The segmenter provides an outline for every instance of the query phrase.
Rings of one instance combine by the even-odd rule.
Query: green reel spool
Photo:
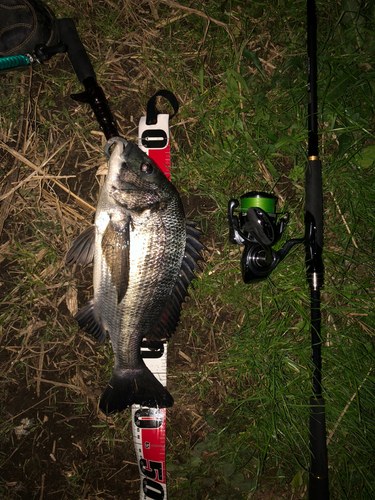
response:
[[[277,197],[271,194],[263,192],[252,191],[241,196],[240,207],[242,215],[246,215],[247,209],[253,207],[261,209],[268,214],[275,214],[276,205],[277,201]]]

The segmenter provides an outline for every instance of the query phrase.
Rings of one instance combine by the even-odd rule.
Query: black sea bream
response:
[[[109,334],[114,354],[114,365],[113,374],[101,398],[100,407],[107,414],[121,410],[134,404],[156,407],[170,407],[174,400],[167,390],[146,367],[140,353],[141,340],[166,340],[173,332],[178,322],[182,303],[187,295],[187,289],[194,276],[194,271],[203,246],[199,241],[200,231],[195,228],[195,224],[185,220],[184,212],[178,192],[153,161],[134,144],[116,141],[109,162],[108,173],[99,198],[94,225],[86,230],[74,241],[66,256],[66,264],[75,263],[84,265],[94,260],[93,286],[94,298],[75,315],[78,324],[102,343]]]

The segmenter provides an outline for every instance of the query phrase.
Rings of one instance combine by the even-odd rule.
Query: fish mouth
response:
[[[128,147],[129,143],[128,141],[121,137],[115,136],[116,137],[111,137],[107,142],[104,149],[106,153],[108,156],[112,156],[112,154],[117,154],[115,155],[120,156],[124,150]],[[112,148],[112,151],[109,150]]]

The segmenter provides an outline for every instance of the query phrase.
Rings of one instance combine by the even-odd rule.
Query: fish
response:
[[[143,341],[151,343],[169,340],[179,322],[182,305],[188,295],[188,288],[196,277],[195,273],[204,248],[200,240],[202,234],[195,222],[186,219],[178,191],[166,177],[156,163],[132,142],[113,139],[114,144],[109,161],[108,173],[99,195],[94,224],[82,232],[73,242],[65,257],[65,263],[86,265],[93,261],[93,297],[74,317],[81,328],[90,334],[102,344],[109,337],[114,356],[114,364],[111,378],[101,397],[99,407],[106,415],[120,412],[134,404],[151,407],[165,408],[174,405],[173,397],[147,367],[142,359],[141,346]]]

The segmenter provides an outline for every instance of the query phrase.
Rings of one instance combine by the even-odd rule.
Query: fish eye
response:
[[[151,175],[153,172],[153,166],[148,162],[143,162],[141,166],[141,173],[145,174],[146,175]]]

